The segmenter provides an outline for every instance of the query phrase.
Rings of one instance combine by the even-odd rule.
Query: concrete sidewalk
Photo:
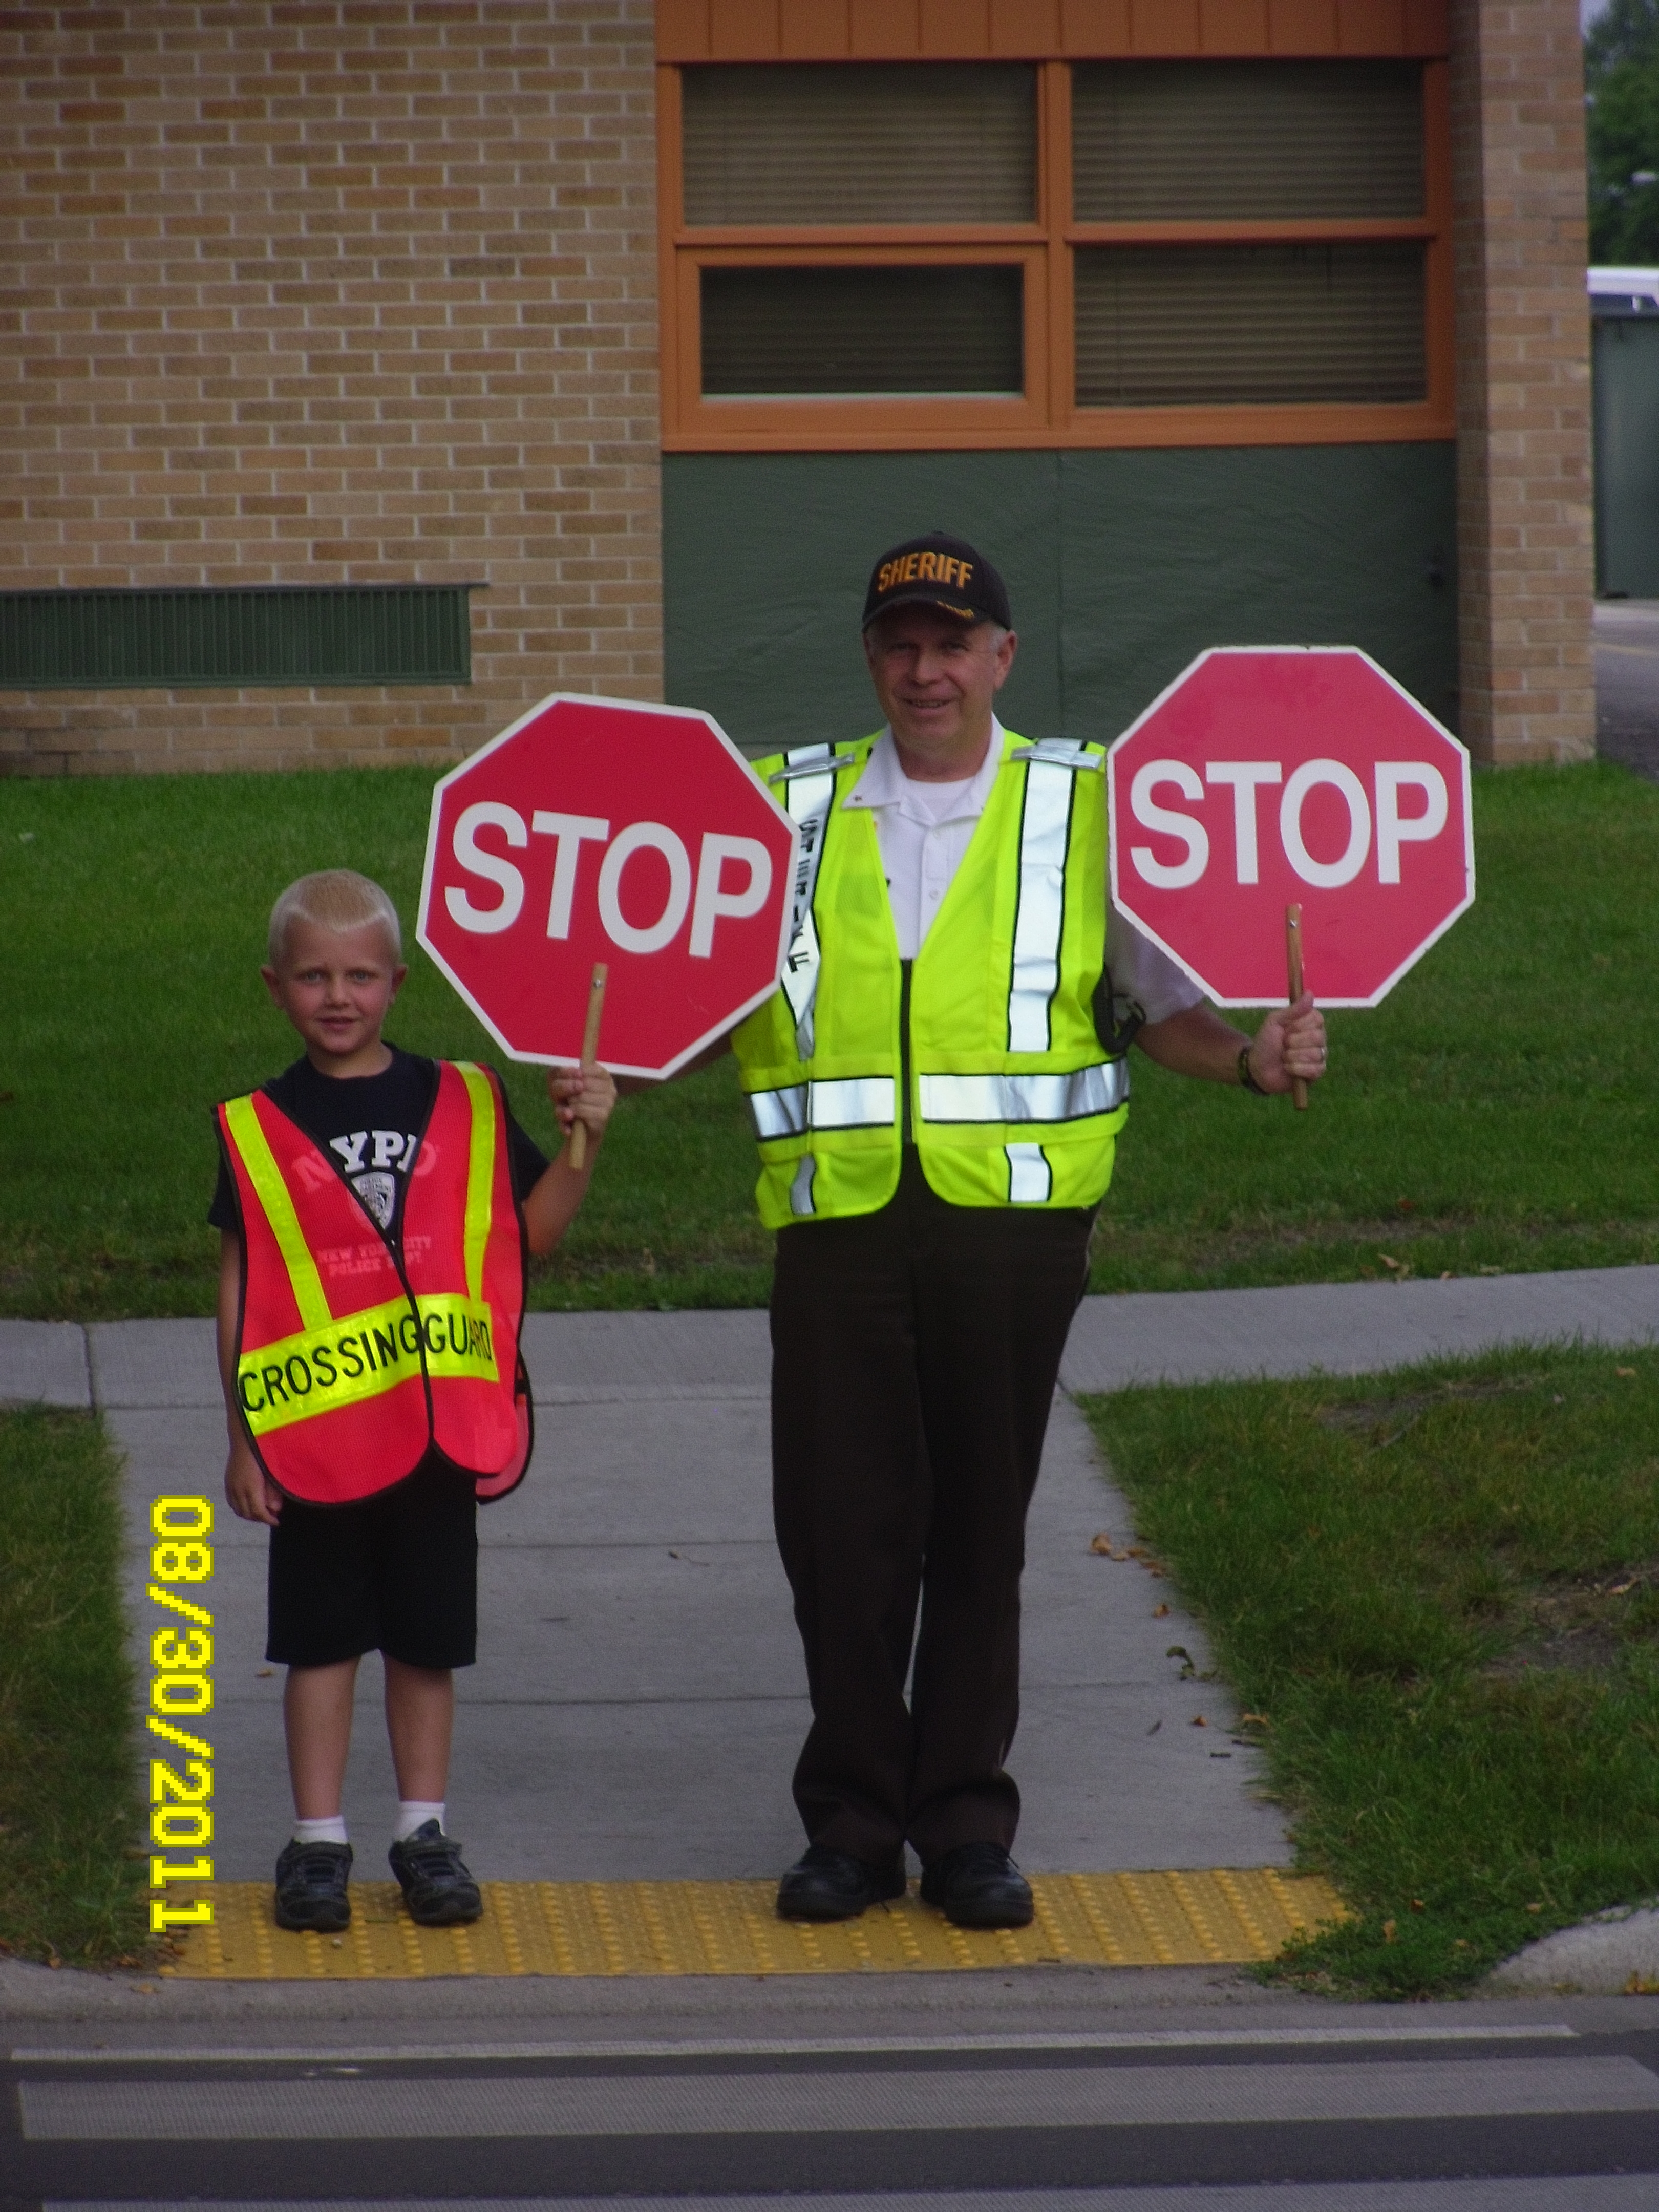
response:
[[[538,1403],[538,1461],[522,1490],[481,1516],[481,1659],[462,1680],[451,1819],[480,1875],[500,1880],[722,1878],[774,1875],[799,1848],[787,1781],[807,1717],[799,1655],[770,1531],[766,1405],[769,1350],[763,1313],[532,1316],[525,1346]],[[1277,1814],[1254,1796],[1255,1754],[1230,1738],[1231,1703],[1216,1685],[1182,1677],[1174,1644],[1208,1667],[1200,1632],[1141,1565],[1091,1554],[1092,1534],[1131,1525],[1076,1410],[1058,1402],[1030,1529],[1023,1723],[1012,1760],[1027,1802],[1018,1855],[1036,1872],[1284,1865],[1291,1856]],[[1071,1391],[1108,1389],[1134,1380],[1369,1370],[1510,1340],[1651,1341],[1659,1332],[1659,1267],[1435,1282],[1089,1299],[1079,1315],[1061,1376]],[[127,1458],[132,1620],[146,1641],[155,1609],[143,1597],[149,1500],[165,1491],[221,1497],[224,1430],[209,1322],[179,1321],[91,1326],[0,1322],[0,1397],[101,1408]],[[217,1615],[216,1856],[222,1881],[264,1881],[290,1819],[279,1719],[280,1673],[263,1662],[264,1535],[220,1510],[217,1576],[204,1595]],[[375,1872],[394,1796],[372,1660],[364,1667],[348,1806],[365,1876]]]

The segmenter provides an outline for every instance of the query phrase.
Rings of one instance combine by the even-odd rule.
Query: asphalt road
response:
[[[1659,779],[1659,601],[1600,601],[1594,611],[1597,702],[1597,747],[1601,757],[1620,760],[1649,778]]]
[[[626,2197],[633,2212],[777,2212],[810,2197],[819,2212],[903,2212],[918,2200],[957,2212],[1650,2212],[1659,2201],[1659,2019],[1639,2000],[1624,2008],[1416,2011],[1270,2008],[1162,2027],[1127,2021],[1064,2033],[810,2035],[675,2041],[476,2040],[441,2048],[371,2033],[228,2050],[210,2032],[112,2048],[60,2030],[11,2051],[0,2129],[1,2208],[311,2205],[370,2208],[546,2204],[579,2212]]]

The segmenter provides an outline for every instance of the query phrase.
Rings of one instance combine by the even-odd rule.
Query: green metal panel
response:
[[[878,454],[673,455],[664,459],[664,556],[668,697],[711,711],[747,747],[842,738],[872,726],[876,713],[858,641],[859,617],[870,565],[886,545],[933,527],[948,529],[976,542],[1007,577],[1021,643],[1001,708],[1009,725],[1035,732],[1115,737],[1204,646],[1222,643],[1353,643],[1369,651],[1433,712],[1455,727],[1455,447],[1440,444],[1299,447]]]
[[[1053,729],[1060,714],[1060,580],[1057,453],[996,453],[664,456],[664,550],[667,697],[713,713],[733,738],[751,747],[841,738],[878,722],[860,648],[858,623],[874,557],[890,544],[939,526],[969,537],[1002,569],[1019,617],[1021,648],[1003,701],[1011,726]]]
[[[1597,592],[1635,598],[1659,598],[1659,317],[1597,314],[1594,324],[1595,523]]]
[[[1205,647],[1221,644],[1352,644],[1365,649],[1439,719],[1456,728],[1455,447],[1449,443],[1066,453],[1061,522],[1066,597],[1063,711],[1068,732],[1115,735]]]
[[[421,684],[449,684],[471,682],[469,586],[362,586],[329,587],[54,591],[0,593],[0,689]]]

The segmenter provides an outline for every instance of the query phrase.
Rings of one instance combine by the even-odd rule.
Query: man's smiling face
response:
[[[909,605],[879,616],[864,634],[865,651],[880,705],[893,733],[906,775],[920,781],[952,781],[975,772],[989,743],[994,696],[1006,680],[1017,648],[1017,635],[988,622],[967,623],[932,607]]]

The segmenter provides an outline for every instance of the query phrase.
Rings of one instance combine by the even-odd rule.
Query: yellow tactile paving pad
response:
[[[1122,1966],[1242,1964],[1271,1959],[1292,1936],[1346,1916],[1334,1890],[1323,1879],[1260,1869],[1036,1875],[1036,1920],[1026,1930],[970,1933],[956,1929],[911,1893],[850,1922],[818,1926],[778,1920],[772,1881],[483,1883],[484,1917],[469,1928],[432,1931],[414,1925],[393,1883],[352,1884],[353,1922],[341,1937],[291,1934],[276,1927],[268,1885],[219,1883],[194,1892],[214,1898],[214,1923],[179,1933],[177,1962],[161,1971],[185,1978],[225,1979],[392,1979],[451,1976],[637,1976],[878,1972],[1069,1965]]]

